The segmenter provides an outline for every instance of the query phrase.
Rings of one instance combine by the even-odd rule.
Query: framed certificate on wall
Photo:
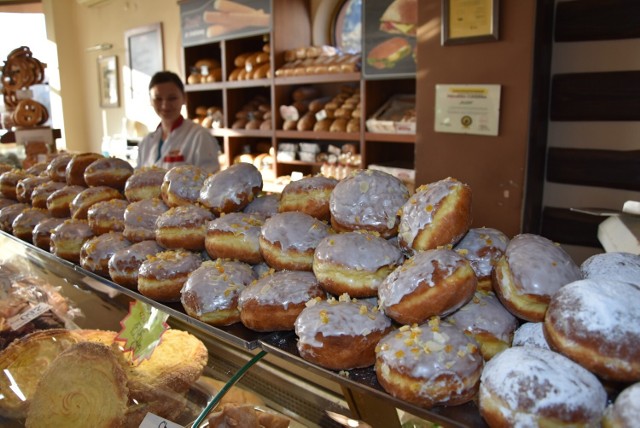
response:
[[[498,40],[498,32],[499,0],[442,0],[442,44],[444,45],[490,41]]]

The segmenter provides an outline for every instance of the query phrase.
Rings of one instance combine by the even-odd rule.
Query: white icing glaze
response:
[[[40,185],[44,184],[50,181],[49,177],[34,176],[30,177],[27,177],[18,181],[16,185],[16,196],[18,201],[30,203],[32,199],[32,194],[35,188]]]
[[[129,204],[125,199],[112,199],[111,200],[98,202],[90,207],[87,214],[88,220],[116,220],[122,222],[124,225],[124,214],[126,209]]]
[[[455,393],[460,394],[466,391],[468,384],[466,380],[478,373],[483,364],[483,360],[475,340],[447,322],[440,322],[438,318],[432,318],[429,322],[414,327],[404,326],[398,330],[388,333],[378,344],[376,350],[377,364],[382,364],[382,371],[386,372],[389,367],[421,381],[421,390],[415,391],[418,396],[429,397],[429,391],[434,389],[441,380],[438,376],[445,375],[451,375],[454,379],[448,382],[456,386]]]
[[[550,297],[564,285],[581,278],[580,269],[567,253],[558,245],[546,238],[539,235],[529,234],[521,234],[514,237],[508,244],[505,255],[514,278],[514,287],[523,294],[530,294]]]
[[[12,223],[12,229],[27,228],[32,230],[40,221],[50,216],[47,210],[38,208],[29,208],[31,207],[25,209],[16,216]]]
[[[313,273],[304,271],[276,271],[262,277],[241,291],[238,303],[239,308],[242,310],[243,305],[249,301],[254,301],[260,305],[280,305],[287,311],[289,304],[297,304],[305,302],[316,296],[321,295],[321,289],[318,282]]]
[[[202,260],[199,254],[184,250],[171,250],[158,253],[152,256],[148,256],[146,260],[142,263],[139,269],[139,275],[148,278],[156,278],[159,280],[165,280],[195,271],[201,265]]]
[[[165,250],[154,240],[145,240],[121,249],[117,250],[109,260],[109,269],[118,272],[127,274],[129,272],[137,278],[139,266],[147,259],[147,256],[152,256]]]
[[[528,322],[523,324],[515,331],[512,346],[532,346],[546,349],[550,349],[543,332],[543,322]]]
[[[589,416],[589,426],[597,426],[606,403],[606,392],[596,377],[581,366],[562,355],[546,349],[526,346],[509,348],[498,354],[486,364],[481,377],[480,396],[480,408],[487,399],[488,394],[497,395],[506,408],[501,412],[511,426],[526,427],[538,427],[537,417],[547,410],[566,415],[571,412],[583,412]]]
[[[208,177],[203,184],[199,193],[198,201],[210,209],[220,211],[229,200],[238,206],[250,196],[262,190],[262,175],[256,167],[248,163],[241,162],[233,165]]]
[[[279,195],[275,194],[269,194],[257,197],[246,206],[242,211],[249,214],[256,214],[264,216],[266,218],[270,217],[278,213],[279,203]]]
[[[237,306],[237,301],[240,291],[256,279],[255,275],[250,265],[241,262],[217,259],[216,261],[206,261],[196,270],[190,274],[181,291],[181,298],[184,305],[187,294],[190,298],[189,302],[195,302],[195,308],[192,303],[190,306],[198,316],[221,310],[231,309]]]
[[[54,158],[50,162],[45,171],[50,178],[55,181],[62,182],[66,182],[66,170],[67,164],[72,160],[72,154],[62,154],[58,155]]]
[[[474,334],[482,332],[486,332],[491,334],[502,341],[510,343],[513,334],[518,324],[517,320],[500,302],[496,295],[492,292],[478,290],[469,302],[446,319],[460,329],[469,331]]]
[[[32,192],[31,197],[32,203],[34,207],[46,208],[46,200],[52,193],[65,187],[64,183],[55,181],[47,180],[48,181],[35,187]]]
[[[54,228],[63,223],[67,219],[60,218],[48,217],[43,219],[34,227],[33,232],[34,243],[36,241],[36,237],[50,237],[51,234]]]
[[[292,250],[303,252],[311,249],[314,250],[322,239],[330,234],[330,227],[325,223],[307,214],[300,212],[284,212],[273,216],[266,220],[261,230],[261,237],[271,243],[279,242],[281,246],[282,250]]]
[[[495,264],[504,253],[510,239],[502,232],[496,229],[488,228],[471,228],[460,241],[455,245],[454,249],[470,261],[472,267],[478,278],[486,278],[490,277],[494,268]]]
[[[295,332],[298,337],[298,345],[309,345],[313,347],[323,347],[322,343],[316,339],[316,334],[320,332],[324,337],[339,336],[366,336],[374,332],[382,332],[391,326],[391,320],[373,305],[366,301],[360,300],[349,300],[345,299],[337,300],[332,298],[328,300],[311,300],[295,321]]]
[[[12,224],[16,217],[24,210],[31,207],[25,203],[14,203],[16,204],[9,205],[5,207],[0,209],[0,228],[6,232],[11,233],[12,229]]]
[[[61,242],[64,240],[87,240],[94,236],[94,235],[88,224],[87,220],[73,219],[66,219],[65,221],[54,229],[51,236],[52,243],[57,242]]]
[[[335,188],[338,182],[337,179],[320,175],[308,176],[296,181],[292,181],[285,186],[282,191],[283,195],[287,193],[299,193],[297,192],[305,193],[313,190],[326,188],[331,189]]]
[[[131,202],[131,193],[140,187],[152,187],[156,188],[157,197],[160,197],[161,187],[164,180],[167,170],[163,168],[152,166],[154,167],[144,167],[135,171],[125,182],[124,193]]]
[[[214,219],[213,215],[210,211],[203,207],[190,204],[171,208],[159,215],[155,223],[156,229],[176,227],[199,227]]]
[[[404,261],[404,257],[398,248],[383,238],[367,233],[350,232],[346,233],[334,234],[324,238],[317,246],[314,255],[315,262],[337,264],[360,271],[375,272],[382,267],[387,266],[398,266]]]
[[[155,230],[155,224],[158,217],[169,209],[162,200],[156,198],[152,199],[148,199],[130,203],[127,207],[124,214],[125,227],[132,230],[137,230],[141,229],[152,233],[153,234]]]
[[[129,247],[132,244],[119,232],[110,232],[89,239],[82,245],[80,253],[80,259],[82,267],[92,271],[102,269],[102,263],[106,264],[116,251]]]
[[[387,173],[376,170],[358,170],[338,183],[331,194],[330,201],[330,207],[331,215],[341,224],[348,226],[368,226],[376,228],[393,229],[399,222],[398,211],[409,197],[408,189],[399,179]]]
[[[466,259],[452,250],[442,249],[436,249],[416,253],[414,256],[407,260],[387,277],[378,288],[378,294],[382,308],[389,307],[398,303],[407,295],[416,290],[421,284],[425,284],[431,287],[435,287],[434,274],[438,271],[442,272],[442,277],[448,277],[460,268],[469,263]]]
[[[618,280],[636,284],[640,284],[640,255],[623,252],[608,252],[594,255],[585,260],[580,267],[584,278],[606,278],[612,280]]]
[[[207,177],[207,173],[199,167],[192,165],[182,165],[170,169],[164,176],[162,185],[165,189],[167,195],[175,195],[180,198],[194,203],[197,202],[200,190],[204,182]]]
[[[260,235],[262,225],[264,224],[264,218],[258,215],[237,212],[223,215],[220,217],[215,219],[208,223],[207,231],[213,231],[228,232],[232,233],[240,238],[257,242]]]
[[[624,428],[631,428],[637,425],[640,420],[640,382],[632,385],[624,389],[615,400],[614,404],[607,409],[607,413],[614,415]]]

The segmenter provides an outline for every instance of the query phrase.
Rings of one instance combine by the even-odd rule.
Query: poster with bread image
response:
[[[418,8],[418,0],[370,0],[363,3],[364,34],[363,39],[363,71],[366,76],[373,77],[377,76],[384,77],[394,76],[401,77],[410,77],[415,75],[416,69],[416,36]]]
[[[268,33],[271,28],[271,2],[267,0],[193,0],[180,3],[180,10],[183,45],[190,46],[231,37],[240,37]]]

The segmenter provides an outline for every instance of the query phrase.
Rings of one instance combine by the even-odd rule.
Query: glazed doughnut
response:
[[[125,237],[130,241],[135,242],[139,242],[147,240],[155,240],[155,224],[158,217],[169,209],[162,200],[155,198],[151,199],[145,199],[135,202],[129,204],[125,210],[124,217],[125,226],[123,232]]]
[[[27,174],[37,176],[46,176],[48,179],[48,174],[46,174],[46,169],[48,166],[48,162],[39,162],[35,164],[34,164],[25,170]]]
[[[49,179],[44,183],[39,185],[34,188],[31,194],[31,203],[34,208],[38,208],[47,209],[47,199],[52,193],[65,187],[65,184],[61,182],[52,181]]]
[[[0,162],[0,175],[4,173],[4,172],[11,171],[15,167],[9,164]]]
[[[108,233],[93,237],[88,240],[82,245],[80,253],[80,263],[81,267],[105,278],[109,278],[109,274],[108,263],[110,259],[116,251],[129,247],[132,244],[125,238],[121,232],[110,232]]]
[[[114,199],[124,199],[124,196],[118,190],[105,186],[98,186],[85,189],[75,196],[69,205],[71,217],[78,219],[87,219],[88,210],[93,205],[99,202]]]
[[[335,295],[346,293],[353,297],[376,297],[378,293],[378,287],[389,274],[404,262],[404,257],[399,248],[383,238],[364,232],[348,232],[328,236],[321,240],[315,249],[313,261],[313,271],[324,290]]]
[[[108,261],[108,269],[109,275],[113,282],[136,291],[138,282],[138,273],[140,266],[147,258],[147,256],[154,256],[158,253],[165,250],[154,240],[146,240],[131,245],[116,251]]]
[[[471,401],[477,392],[483,365],[483,360],[474,339],[449,323],[441,321],[437,316],[423,324],[410,326],[406,325],[382,338],[376,347],[375,371],[379,383],[390,395],[425,408],[429,408],[439,405],[453,406]]]
[[[31,204],[32,202],[32,194],[35,188],[38,186],[49,182],[49,178],[43,177],[33,176],[29,176],[18,181],[16,185],[16,199],[20,202]]]
[[[472,221],[471,208],[471,187],[450,177],[439,181],[418,187],[416,191],[402,207],[398,232],[400,246],[408,251],[433,249],[440,246],[453,245],[463,237],[468,231]]]
[[[526,322],[521,325],[516,330],[513,337],[512,346],[532,346],[546,349],[550,349],[545,337],[543,329],[543,322],[538,322],[534,323],[530,322]]]
[[[5,232],[12,234],[13,231],[12,226],[13,222],[18,215],[24,210],[31,207],[28,204],[16,202],[17,203],[12,204],[0,209],[0,229]]]
[[[318,219],[329,221],[331,217],[329,206],[330,197],[333,190],[339,181],[334,178],[319,175],[305,177],[299,180],[288,183],[282,190],[279,207],[279,212],[297,211],[304,212]]]
[[[260,252],[259,241],[261,230],[264,220],[261,216],[238,212],[227,214],[211,221],[207,224],[204,244],[208,255],[213,259],[221,258],[228,259],[233,259],[251,264],[257,264],[263,262],[263,258]]]
[[[124,219],[124,214],[126,209],[129,204],[125,199],[113,199],[99,202],[90,206],[87,212],[87,219],[90,227],[95,235],[101,235],[111,231],[116,232],[122,232],[125,226]]]
[[[604,415],[602,421],[603,428],[631,428],[636,425],[640,418],[640,383],[635,383],[622,391],[616,398],[614,402],[605,409]]]
[[[62,218],[67,218],[71,216],[70,204],[79,193],[86,189],[86,187],[78,186],[71,186],[65,185],[64,187],[51,193],[47,198],[46,205],[49,212],[53,217]]]
[[[494,270],[494,278],[495,291],[505,307],[517,317],[527,321],[536,322],[542,322],[551,297],[563,286],[581,278],[580,269],[567,253],[560,246],[541,236],[532,234],[521,234],[514,237],[509,243],[504,254],[499,260]]]
[[[480,346],[480,352],[485,360],[489,360],[499,352],[511,346],[514,333],[518,325],[518,321],[500,302],[492,291],[478,290],[470,301],[464,306],[446,318],[447,321],[464,331],[471,333]]]
[[[142,294],[152,299],[164,302],[176,302],[180,300],[180,292],[190,273],[196,270],[202,264],[202,259],[199,254],[184,250],[167,250],[148,257],[140,266],[138,274],[138,291]]]
[[[155,239],[161,246],[167,249],[184,249],[197,251],[201,251],[205,249],[205,237],[207,229],[207,223],[215,218],[213,214],[203,207],[196,205],[182,205],[184,206],[173,207],[159,215],[155,224]]]
[[[168,207],[173,207],[188,204],[194,204],[198,202],[200,191],[208,174],[199,167],[191,165],[183,165],[172,168],[165,174],[161,187],[161,198]]]
[[[17,215],[12,223],[12,232],[15,237],[27,242],[32,243],[33,230],[40,221],[50,216],[47,210],[29,207],[25,209],[19,214]]]
[[[17,200],[17,196],[16,187],[19,181],[23,179],[29,177],[24,170],[14,169],[9,171],[5,172],[0,175],[0,193],[5,197],[9,199]]]
[[[544,319],[544,334],[551,348],[563,354],[600,377],[609,380],[628,383],[640,381],[640,295],[640,285],[602,278],[575,281],[562,287],[552,298]]]
[[[5,198],[0,196],[0,209],[4,208],[4,207],[18,203],[18,201],[17,200]]]
[[[261,173],[256,167],[248,163],[243,162],[232,165],[210,176],[205,180],[199,193],[198,201],[210,210],[217,216],[223,213],[227,213],[240,211],[249,204],[262,189],[263,184]]]
[[[238,307],[238,299],[240,291],[256,279],[255,273],[247,263],[219,259],[214,261],[204,261],[199,268],[191,273],[182,288],[180,301],[187,314],[210,325],[221,326],[231,325],[240,321],[240,315]]]
[[[125,160],[114,157],[108,158],[100,158],[89,164],[84,171],[84,179],[87,185],[92,187],[99,186],[106,186],[114,188],[123,192],[127,179],[133,174],[133,167]]]
[[[399,214],[400,209],[409,198],[409,192],[405,185],[397,178],[387,173],[376,170],[358,170],[338,183],[331,194],[330,200],[331,224],[336,231],[342,232],[358,230],[367,230],[377,232],[384,238],[388,238],[397,234],[397,230],[400,219]]]
[[[583,278],[588,279],[604,278],[612,280],[618,280],[633,283],[640,286],[640,255],[624,252],[608,252],[594,255],[588,258],[581,264],[580,268]]]
[[[389,317],[402,324],[420,324],[434,316],[444,316],[452,313],[462,307],[472,298],[477,287],[477,280],[469,262],[463,257],[451,250],[443,249],[438,249],[418,252],[385,278],[378,288],[380,307]]]
[[[305,307],[307,301],[312,299],[325,297],[325,292],[320,286],[313,273],[301,271],[272,271],[255,282],[249,285],[240,292],[238,307],[240,311],[240,321],[249,329],[260,332],[287,331],[294,330],[295,320]]]
[[[50,161],[45,171],[49,178],[53,181],[66,183],[66,168],[68,164],[72,159],[72,155],[67,153],[61,153]]]
[[[67,164],[65,170],[65,180],[68,185],[72,185],[87,186],[84,176],[85,169],[96,160],[104,157],[103,155],[96,153],[80,153],[73,155]]]
[[[156,166],[152,166],[150,167],[144,167],[134,171],[134,173],[127,180],[124,187],[124,192],[125,196],[129,202],[134,202],[145,199],[161,198],[161,187],[167,170]]]
[[[527,346],[508,348],[486,363],[482,374],[479,392],[479,406],[481,415],[490,427],[503,427],[514,426],[529,427],[550,426],[557,427],[598,426],[606,404],[607,397],[604,388],[593,374],[567,358],[550,350]]]
[[[87,220],[77,219],[67,219],[61,224],[53,229],[50,239],[50,252],[59,257],[77,264],[80,262],[80,252],[83,244],[94,236],[88,224]]]
[[[264,218],[268,218],[278,213],[279,211],[279,201],[280,197],[279,194],[264,194],[259,196],[258,196],[246,206],[243,210],[244,213],[251,214],[255,214],[262,215]]]
[[[489,291],[493,291],[492,279],[492,275],[495,265],[506,249],[509,239],[504,233],[496,229],[482,227],[469,229],[468,233],[455,245],[454,250],[469,260],[478,280],[478,288],[484,290]]]
[[[294,323],[294,329],[298,338],[297,348],[301,357],[310,362],[331,370],[346,370],[372,366],[375,361],[375,348],[380,339],[393,329],[391,320],[378,310],[374,302],[353,300],[344,294],[338,301],[331,296],[327,301],[317,298],[309,301]]]
[[[259,239],[260,252],[268,265],[278,270],[295,270],[312,271],[314,251],[320,241],[331,233],[330,227],[325,223],[307,214],[299,212],[285,212],[273,216],[266,220],[262,227]]]
[[[50,246],[51,234],[53,229],[64,222],[67,219],[51,217],[43,218],[33,229],[32,236],[32,241],[34,245],[46,251],[50,251]]]

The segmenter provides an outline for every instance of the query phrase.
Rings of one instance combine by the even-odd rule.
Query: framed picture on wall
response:
[[[442,37],[441,44],[446,45],[490,41],[498,40],[499,0],[442,0]]]
[[[119,107],[120,103],[119,95],[118,74],[118,63],[117,56],[112,55],[110,56],[102,56],[98,57],[97,62],[98,73],[99,91],[100,106],[104,108],[113,107]]]
[[[164,55],[163,44],[162,23],[156,23],[151,25],[136,28],[125,31],[125,45],[127,56],[127,85],[126,89],[130,98],[134,100],[141,98],[148,101],[148,84],[153,74],[164,69]]]

